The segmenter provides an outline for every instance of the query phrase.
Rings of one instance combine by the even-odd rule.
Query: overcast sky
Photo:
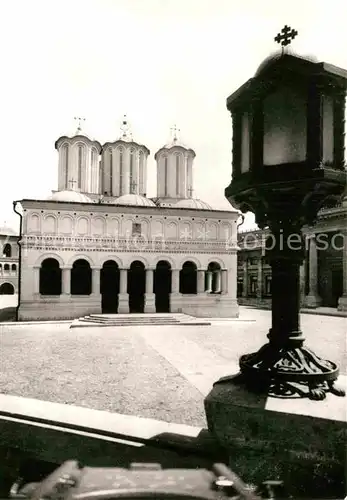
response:
[[[343,0],[292,0],[287,2],[265,0],[0,0],[0,50],[1,58],[0,105],[1,171],[0,226],[3,219],[12,225],[18,222],[12,211],[12,200],[24,198],[46,198],[57,185],[57,154],[53,145],[58,136],[72,134],[75,129],[74,116],[86,117],[85,131],[102,143],[119,137],[119,124],[123,114],[127,114],[132,127],[134,140],[145,144],[150,150],[147,196],[156,195],[154,153],[170,138],[170,128],[175,122],[181,130],[181,139],[197,152],[194,167],[194,196],[206,201],[217,208],[228,208],[223,192],[231,176],[231,119],[225,105],[226,97],[253,75],[261,61],[278,47],[272,39],[286,23],[298,30],[299,34],[292,46],[299,55],[312,54],[323,60],[347,69],[347,2]]]

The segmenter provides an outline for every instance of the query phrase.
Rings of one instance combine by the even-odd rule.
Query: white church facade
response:
[[[21,220],[18,320],[57,319],[71,319],[94,313],[133,313],[180,312],[199,317],[237,317],[237,221],[239,212],[230,207],[230,211],[214,210],[206,203],[193,197],[193,167],[195,152],[180,142],[176,135],[155,154],[157,173],[157,197],[151,199],[147,197],[147,160],[150,153],[147,147],[134,141],[124,120],[120,139],[103,145],[81,133],[80,127],[73,137],[62,136],[55,143],[58,154],[58,189],[46,200],[24,199],[13,204]]]

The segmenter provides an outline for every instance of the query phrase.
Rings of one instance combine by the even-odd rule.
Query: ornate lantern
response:
[[[256,221],[261,228],[269,227],[271,234],[267,243],[267,255],[272,267],[272,327],[268,335],[269,341],[259,351],[240,358],[241,379],[254,388],[289,394],[296,391],[313,399],[323,399],[329,390],[338,396],[345,393],[334,385],[338,375],[338,368],[333,362],[321,359],[304,346],[304,339],[300,328],[299,269],[304,257],[304,244],[301,231],[303,225],[313,223],[320,208],[328,198],[341,196],[346,186],[346,170],[344,160],[344,126],[347,71],[334,66],[287,54],[283,52],[266,59],[257,70],[256,74],[227,99],[227,108],[231,112],[233,121],[233,179],[224,192],[229,201],[243,212],[251,211],[255,213]]]

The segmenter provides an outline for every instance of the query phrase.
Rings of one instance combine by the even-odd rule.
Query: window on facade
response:
[[[68,189],[69,171],[68,165],[69,163],[69,145],[67,144],[65,144],[63,150],[64,171],[65,173],[65,188]]]
[[[265,279],[265,294],[267,295],[271,295],[271,290],[272,280],[271,276],[266,276]]]
[[[140,189],[145,189],[146,191],[144,184],[143,186],[144,172],[144,155],[143,151],[140,151],[139,154],[139,173],[140,185]],[[140,194],[142,194],[141,192]]]
[[[243,293],[243,281],[242,279],[238,279],[237,284],[237,297],[242,297]]]
[[[8,243],[4,245],[3,250],[3,255],[4,257],[8,257],[8,258],[12,256],[12,249],[11,244]]]
[[[83,146],[79,145],[81,146],[78,146],[78,187],[81,188],[82,186],[82,170],[83,152]]]
[[[92,291],[92,278],[90,265],[85,259],[80,259],[75,261],[71,270],[71,295],[90,295]]]
[[[43,261],[41,265],[39,279],[39,293],[42,295],[60,295],[62,286],[61,281],[61,271],[59,263],[56,259],[52,258],[48,258]]]
[[[168,194],[168,159],[169,158],[165,157],[164,162],[164,196],[167,196]]]
[[[180,184],[179,186],[180,180],[180,171],[179,173],[180,165],[180,159],[179,155],[176,155],[176,194],[178,195],[180,191]]]
[[[123,153],[123,148],[119,149],[119,191],[120,197],[123,193]]]
[[[12,271],[16,271],[17,269],[16,264],[12,264],[11,269]]]
[[[92,148],[91,155],[91,166],[94,167],[96,160],[96,151],[93,149]]]
[[[251,276],[250,279],[250,285],[249,290],[252,295],[256,294],[257,290],[257,277],[253,276]]]
[[[9,264],[5,264],[4,267],[4,271],[9,271],[10,269],[10,268]]]
[[[180,272],[180,293],[185,294],[197,294],[197,268],[194,262],[188,261],[184,263]]]
[[[139,223],[133,223],[132,226],[132,236],[141,235],[141,224]]]
[[[109,161],[110,167],[109,171],[110,181],[110,188],[109,195],[112,196],[113,194],[113,154],[112,149],[109,149]]]
[[[208,284],[211,286],[207,287],[211,290],[211,293],[220,293],[221,291],[221,268],[219,264],[215,262],[213,262],[208,265],[208,270],[207,268],[208,273],[211,273],[211,278],[207,279],[211,279],[211,283]]]

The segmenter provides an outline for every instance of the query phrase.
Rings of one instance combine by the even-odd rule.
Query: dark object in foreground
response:
[[[222,464],[215,464],[210,471],[206,469],[171,469],[163,470],[159,464],[149,464],[137,463],[131,464],[130,469],[120,468],[102,468],[82,467],[75,461],[67,461],[42,481],[21,486],[19,480],[11,487],[10,498],[19,499],[37,500],[41,499],[62,500],[76,498],[80,500],[93,500],[126,498],[130,499],[151,498],[219,500],[227,499],[256,500],[261,498],[278,499],[275,492],[283,484],[278,481],[267,481],[257,490],[249,488],[232,471]]]

